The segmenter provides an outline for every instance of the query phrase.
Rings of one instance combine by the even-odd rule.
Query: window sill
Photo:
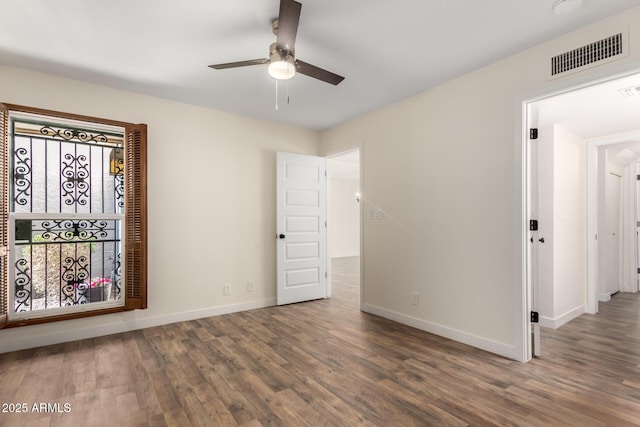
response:
[[[56,322],[60,321],[91,317],[102,315],[127,311],[123,305],[119,307],[116,307],[86,311],[50,316],[25,319],[17,319],[8,321],[4,328],[9,328]]]

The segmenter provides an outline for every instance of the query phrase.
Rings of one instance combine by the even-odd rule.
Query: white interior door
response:
[[[539,253],[540,235],[539,231],[530,229],[528,237],[529,237],[527,271],[529,284],[528,289],[528,310],[527,317],[532,312],[539,312],[539,278],[540,274],[539,263]],[[538,142],[537,135],[534,138],[530,133],[527,146],[529,163],[528,184],[529,203],[528,208],[528,218],[531,220],[539,220],[539,180]],[[531,325],[530,329],[529,351],[532,356],[541,357],[541,335],[540,324],[529,321],[526,323]],[[528,129],[537,129],[538,119],[537,105],[530,103],[527,107],[527,117]]]
[[[636,268],[637,268],[635,277],[636,279],[636,290],[640,290],[640,182],[638,179],[634,179],[635,200],[635,204],[634,219],[636,236],[635,237]],[[634,167],[635,173],[636,176],[640,175],[640,163],[636,163]]]
[[[277,153],[277,260],[277,304],[281,305],[327,297],[327,233],[326,223],[327,207],[326,162],[325,158],[287,153]]]
[[[606,205],[605,209],[606,227],[607,233],[606,237],[607,241],[607,253],[606,292],[611,295],[621,290],[621,260],[620,256],[621,250],[621,177],[611,173],[606,174]]]

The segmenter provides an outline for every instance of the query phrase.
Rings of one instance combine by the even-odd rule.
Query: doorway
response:
[[[537,209],[529,211],[530,219],[539,219],[539,229],[526,234],[529,271],[526,289],[531,310],[537,312],[541,326],[557,328],[584,313],[596,313],[598,301],[615,290],[637,292],[638,251],[637,246],[637,185],[635,180],[640,149],[640,74],[636,73],[527,102],[528,123],[537,130],[538,139],[528,141],[529,148],[536,151],[536,155],[530,154],[527,204]],[[626,161],[616,164],[610,160],[625,150]],[[530,340],[526,348],[532,349]],[[535,158],[537,166],[530,161]]]
[[[606,260],[604,264],[604,271],[599,271],[604,277],[604,295],[598,299],[609,299],[621,290],[621,251],[622,241],[621,237],[622,231],[621,223],[622,211],[621,207],[622,193],[622,175],[613,171],[607,171],[605,178],[605,207],[604,229],[600,237],[600,241],[606,255]]]
[[[331,296],[351,301],[361,302],[361,189],[360,160],[360,149],[356,148],[327,157],[328,185],[328,256],[330,264],[331,277],[330,288]]]
[[[640,162],[640,131],[634,131],[590,141],[588,148],[589,156],[597,160],[597,165],[591,164],[588,172],[592,177],[588,192],[592,195],[594,208],[590,207],[588,212],[591,226],[588,234],[598,234],[588,253],[590,264],[597,268],[590,277],[593,305],[587,312],[594,313],[598,311],[597,302],[608,302],[617,292],[637,292],[639,280],[638,267],[638,222],[640,215],[638,204],[640,197],[638,193],[638,166]]]

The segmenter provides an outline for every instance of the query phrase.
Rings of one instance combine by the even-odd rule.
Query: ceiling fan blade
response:
[[[269,59],[261,58],[262,59],[257,59],[242,61],[228,63],[209,65],[209,67],[218,70],[230,68],[235,68],[239,67],[257,65],[266,64],[270,62]]]
[[[278,26],[276,44],[276,48],[280,50],[284,50],[293,54],[295,43],[302,4],[293,0],[281,0],[278,21]]]
[[[344,80],[344,77],[315,66],[300,60],[295,60],[296,71],[298,72],[325,82],[330,84],[337,85]]]

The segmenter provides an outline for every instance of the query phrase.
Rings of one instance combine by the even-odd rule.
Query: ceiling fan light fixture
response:
[[[268,71],[271,76],[276,79],[281,80],[286,80],[290,79],[294,77],[296,72],[295,66],[294,59],[291,55],[284,55],[284,59],[278,52],[271,56],[271,61],[268,67]]]

